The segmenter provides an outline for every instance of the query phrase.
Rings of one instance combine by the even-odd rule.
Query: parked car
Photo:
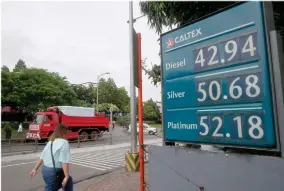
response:
[[[143,123],[143,133],[148,133],[150,135],[155,135],[157,132],[157,128],[152,127],[149,125],[145,123]],[[137,122],[137,133],[139,133],[139,125]],[[129,126],[129,130],[127,131],[131,131],[131,123]]]

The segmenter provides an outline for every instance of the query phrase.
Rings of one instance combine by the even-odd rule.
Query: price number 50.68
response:
[[[217,66],[221,64],[236,62],[239,62],[243,60],[249,61],[247,60],[255,59],[258,55],[257,44],[256,39],[256,33],[252,33],[252,34],[242,36],[223,42],[213,45],[202,48],[201,49],[193,50],[194,61],[195,65],[195,70],[203,70],[210,67],[211,68]],[[220,58],[222,54],[220,53],[220,49],[223,53],[224,50],[224,58]]]
[[[223,117],[221,116],[213,116],[212,118],[208,116],[200,116],[200,124],[199,126],[200,130],[204,129],[198,133],[202,136],[206,136],[210,133],[210,129],[215,129],[212,134],[212,137],[218,138],[222,138],[226,136],[228,139],[231,135],[230,132],[234,132],[235,130],[231,128],[236,128],[237,130],[237,138],[244,138],[244,134],[243,131],[247,131],[246,134],[248,134],[250,138],[248,139],[259,139],[263,138],[264,134],[264,131],[262,127],[263,126],[261,117],[257,115],[251,115],[246,118],[247,121],[244,121],[245,116],[235,116],[231,118],[231,125],[228,126],[232,129],[227,130],[228,133],[224,134],[225,130],[223,128],[224,126],[223,121]]]
[[[236,100],[242,97],[245,97],[249,99],[252,98],[256,98],[261,94],[261,90],[259,86],[260,82],[259,76],[255,74],[250,74],[252,75],[244,75],[239,77],[231,78],[229,78],[233,80],[224,79],[222,80],[213,80],[205,82],[199,82],[197,87],[197,91],[201,94],[201,96],[197,98],[198,102],[204,102],[207,98],[208,96],[211,100],[216,101],[218,101],[221,97],[222,91],[224,91],[221,87],[222,81],[229,84],[224,87],[228,87],[228,94],[230,99]],[[238,85],[238,82],[244,85]],[[227,99],[226,97],[225,95],[225,99]]]

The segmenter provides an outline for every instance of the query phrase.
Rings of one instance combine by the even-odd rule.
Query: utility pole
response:
[[[129,42],[130,54],[130,107],[131,112],[130,110],[131,116],[130,114],[131,122],[131,153],[137,153],[137,129],[136,110],[136,89],[134,83],[135,85],[134,66],[134,59],[133,32],[133,3],[131,0],[129,3],[129,36],[130,44]]]
[[[131,0],[129,3],[129,34],[130,62],[130,115],[131,121],[130,119],[131,129],[131,144],[130,153],[129,151],[125,153],[125,166],[127,171],[131,172],[135,172],[139,170],[139,154],[137,151],[137,129],[136,108],[136,88],[138,81],[136,77],[138,77],[138,76],[134,74],[137,73],[137,61],[138,63],[137,54],[137,38],[136,33],[133,27],[133,5]]]

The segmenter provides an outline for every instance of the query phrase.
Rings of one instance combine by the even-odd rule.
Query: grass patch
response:
[[[162,128],[162,124],[150,124],[151,127],[158,128]]]

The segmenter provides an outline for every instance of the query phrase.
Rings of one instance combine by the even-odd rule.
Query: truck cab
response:
[[[32,122],[29,126],[29,131],[26,136],[27,139],[37,139],[48,138],[52,132],[53,132],[55,127],[59,124],[59,118],[58,113],[52,112],[37,112],[34,117],[33,121]]]

